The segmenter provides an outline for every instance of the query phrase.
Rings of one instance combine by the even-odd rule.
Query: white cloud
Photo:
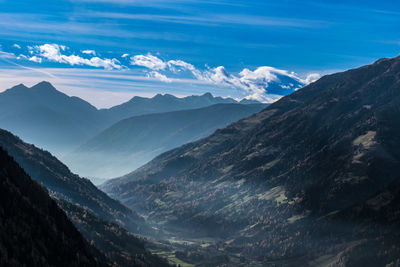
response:
[[[137,55],[130,57],[130,64],[147,68],[146,77],[142,76],[143,79],[150,79],[168,83],[194,83],[217,86],[216,90],[224,88],[233,88],[247,99],[252,99],[264,102],[274,102],[284,95],[292,92],[320,78],[320,74],[314,73],[308,74],[304,79],[295,73],[267,66],[262,66],[252,70],[246,68],[236,74],[229,73],[224,66],[219,66],[215,68],[209,68],[205,70],[199,70],[193,65],[182,60],[173,60],[165,61],[160,58],[149,53],[146,55]],[[0,52],[0,58],[13,58],[29,60],[41,64],[44,60],[72,65],[83,65],[95,67],[101,67],[108,70],[119,69],[129,69],[124,66],[115,58],[111,59],[94,56],[90,58],[86,58],[73,54],[67,55],[65,52],[70,50],[65,46],[54,44],[46,44],[38,46],[28,47],[31,56],[19,55],[17,58],[13,53]],[[89,55],[95,55],[95,50],[83,50],[82,53]],[[192,78],[188,78],[187,73],[193,74]],[[123,54],[122,57],[125,58],[130,54]]]
[[[68,48],[66,46],[55,44],[45,44],[40,46],[28,47],[32,55],[36,53],[37,54],[30,58],[35,58],[34,62],[42,62],[37,58],[43,59],[43,58],[54,62],[70,64],[71,66],[78,65],[85,65],[95,67],[102,67],[106,69],[122,69],[122,66],[118,60],[114,58],[110,59],[105,58],[103,59],[95,56],[89,59],[78,56],[73,54],[68,56],[62,53]]]
[[[225,86],[242,89],[247,93],[246,99],[252,99],[264,102],[273,102],[277,100],[285,94],[284,92],[280,95],[269,93],[269,88],[272,84],[288,90],[290,89],[295,90],[305,85],[302,79],[295,75],[295,73],[266,66],[258,67],[256,70],[252,71],[246,68],[241,71],[238,75],[234,75],[227,72],[223,65],[204,72],[201,78],[202,79],[221,86]],[[282,81],[281,79],[284,79],[288,81]]]
[[[306,84],[309,84],[316,81],[321,78],[321,75],[317,73],[311,73],[310,75],[309,73],[304,81]]]
[[[150,54],[144,55],[138,55],[131,57],[131,63],[129,64],[133,65],[142,66],[155,71],[162,70],[166,69],[167,65],[164,61],[155,56],[154,56],[149,53]]]
[[[231,74],[222,66],[202,71],[198,70],[194,65],[181,60],[173,60],[165,61],[148,53],[147,55],[138,55],[131,57],[131,64],[134,65],[145,67],[151,70],[147,76],[161,81],[168,82],[176,81],[158,71],[170,71],[176,74],[182,71],[189,71],[197,80],[223,87],[229,87],[244,90],[247,94],[246,98],[266,102],[274,102],[284,95],[300,88],[318,79],[320,75],[315,73],[309,74],[304,80],[295,73],[267,66],[261,66],[252,71],[246,68],[241,71],[238,75]],[[272,87],[277,91],[282,90],[281,94],[271,93]]]
[[[97,53],[93,50],[83,50],[82,53],[87,54],[89,54],[90,56],[90,54],[95,56],[96,54]]]
[[[183,70],[187,70],[191,72],[197,79],[202,80],[202,73],[198,70],[191,64],[181,60],[170,60],[166,62],[159,58],[155,56],[150,54],[144,55],[138,55],[131,57],[131,65],[135,65],[145,67],[154,71],[165,70],[167,69],[175,73],[177,73]]]
[[[27,59],[30,61],[32,61],[37,63],[41,63],[42,62],[42,58],[35,56],[33,56]]]
[[[13,47],[19,49],[21,49],[21,46],[17,44],[13,44]]]
[[[156,71],[152,71],[148,73],[148,77],[153,78],[160,81],[169,83],[172,82],[172,79],[168,78],[167,76]]]

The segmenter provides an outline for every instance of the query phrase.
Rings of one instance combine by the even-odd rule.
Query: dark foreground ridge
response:
[[[108,258],[104,262],[109,261],[116,266],[169,266],[164,260],[150,253],[147,247],[150,243],[146,240],[140,239],[122,227],[123,226],[135,232],[145,233],[149,228],[145,226],[143,219],[118,202],[110,198],[98,189],[88,180],[71,173],[68,168],[49,153],[26,143],[10,133],[0,129],[0,147],[6,148],[14,156],[16,161],[39,183],[46,188],[46,192],[51,196],[64,211],[75,226],[89,242]]]
[[[88,180],[72,173],[65,165],[47,151],[38,148],[33,145],[26,143],[16,136],[7,131],[0,129],[0,146],[3,147],[34,180],[44,185],[52,196],[58,199],[64,200],[76,205],[80,206],[99,218],[118,223],[132,231],[137,231],[142,220],[139,216],[128,208],[117,201],[111,198],[101,191]]]
[[[93,247],[89,245],[78,231],[68,219],[64,212],[59,208],[55,201],[50,198],[42,187],[31,179],[22,169],[4,150],[0,147],[0,266],[109,266],[105,257]]]

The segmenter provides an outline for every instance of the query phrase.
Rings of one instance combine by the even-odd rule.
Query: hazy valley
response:
[[[274,266],[325,265],[343,263],[347,266],[380,266],[398,261],[399,246],[398,203],[400,160],[398,151],[400,124],[399,118],[400,58],[380,60],[371,65],[341,73],[326,76],[270,105],[226,103],[212,105],[216,101],[233,101],[215,98],[210,95],[195,97],[198,105],[209,105],[204,108],[137,116],[122,120],[96,135],[76,150],[74,157],[84,164],[93,163],[96,158],[83,152],[105,155],[121,154],[121,165],[134,171],[119,178],[106,181],[100,187],[108,196],[93,185],[89,180],[72,173],[70,169],[49,153],[25,142],[7,131],[0,131],[0,144],[30,176],[45,188],[91,245],[111,261],[121,265],[142,264],[153,266],[166,265],[165,256],[172,263],[203,266],[213,265],[244,266],[250,264]],[[129,155],[146,150],[150,155],[142,161],[153,160],[136,170],[137,164]],[[50,84],[42,83],[32,89],[44,86],[57,94]],[[188,100],[169,96],[165,96],[173,101]],[[98,166],[112,164],[105,161],[97,162]],[[43,122],[54,128],[52,119]],[[21,90],[20,86],[6,91]]]
[[[349,1],[194,0],[92,0],[26,1],[0,0],[0,267],[309,267],[400,267],[400,1]]]

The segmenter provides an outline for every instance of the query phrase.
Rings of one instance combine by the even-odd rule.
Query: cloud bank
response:
[[[84,65],[94,67],[101,67],[109,70],[114,69],[118,70],[124,68],[116,58],[111,59],[105,58],[103,59],[96,56],[89,58],[85,58],[75,54],[67,55],[65,54],[67,47],[62,45],[54,44],[45,44],[43,45],[29,47],[29,53],[34,56],[29,58],[29,60],[40,63],[44,60],[47,60],[51,62],[55,62],[59,63],[68,64],[72,66],[76,65],[80,66]],[[85,50],[81,53],[95,55],[95,50]]]
[[[144,68],[145,72],[144,78],[165,83],[192,83],[197,82],[216,87],[234,89],[247,99],[270,103],[275,101],[283,96],[291,93],[320,78],[320,74],[312,73],[305,77],[301,77],[296,73],[267,66],[261,66],[252,70],[247,68],[242,69],[239,73],[233,74],[227,71],[224,66],[219,66],[212,68],[198,69],[194,65],[179,59],[173,60],[165,60],[149,53],[144,55],[135,55],[130,57],[128,53],[125,53],[120,56],[120,60],[132,66]],[[96,51],[92,50],[80,50],[83,55],[78,55],[73,53],[69,53],[69,48],[65,46],[57,44],[45,44],[41,45],[28,46],[29,56],[21,54],[17,57],[12,53],[0,52],[0,58],[15,58],[19,60],[26,60],[37,63],[51,62],[55,62],[72,66],[87,66],[99,68],[103,68],[107,70],[128,70],[129,68],[121,64],[121,62],[115,58],[101,58],[96,55]]]
[[[295,73],[267,66],[263,66],[259,67],[253,71],[249,69],[245,68],[237,75],[231,74],[222,66],[207,69],[202,71],[198,69],[191,64],[181,60],[173,60],[165,61],[151,54],[145,55],[138,55],[131,57],[130,64],[143,67],[150,69],[147,76],[165,82],[171,82],[172,79],[159,71],[170,72],[175,74],[184,71],[188,71],[193,75],[195,79],[217,86],[228,87],[244,90],[247,94],[246,99],[251,99],[266,102],[274,102],[284,95],[288,94],[320,78],[319,74],[313,73],[308,75],[304,80]]]

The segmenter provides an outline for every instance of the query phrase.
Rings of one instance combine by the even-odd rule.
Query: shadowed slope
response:
[[[119,223],[128,229],[138,231],[138,225],[144,220],[123,205],[109,197],[93,185],[88,179],[82,178],[70,172],[68,168],[56,158],[46,151],[39,149],[32,145],[26,143],[17,137],[6,131],[0,129],[0,144],[21,166],[33,179],[42,184],[48,189],[50,194],[56,198],[65,200],[88,210],[96,216],[100,218]]]
[[[32,180],[4,150],[0,148],[0,262],[1,266],[96,266],[108,266],[105,257],[88,244],[68,219],[65,214],[47,194],[42,187]]]

